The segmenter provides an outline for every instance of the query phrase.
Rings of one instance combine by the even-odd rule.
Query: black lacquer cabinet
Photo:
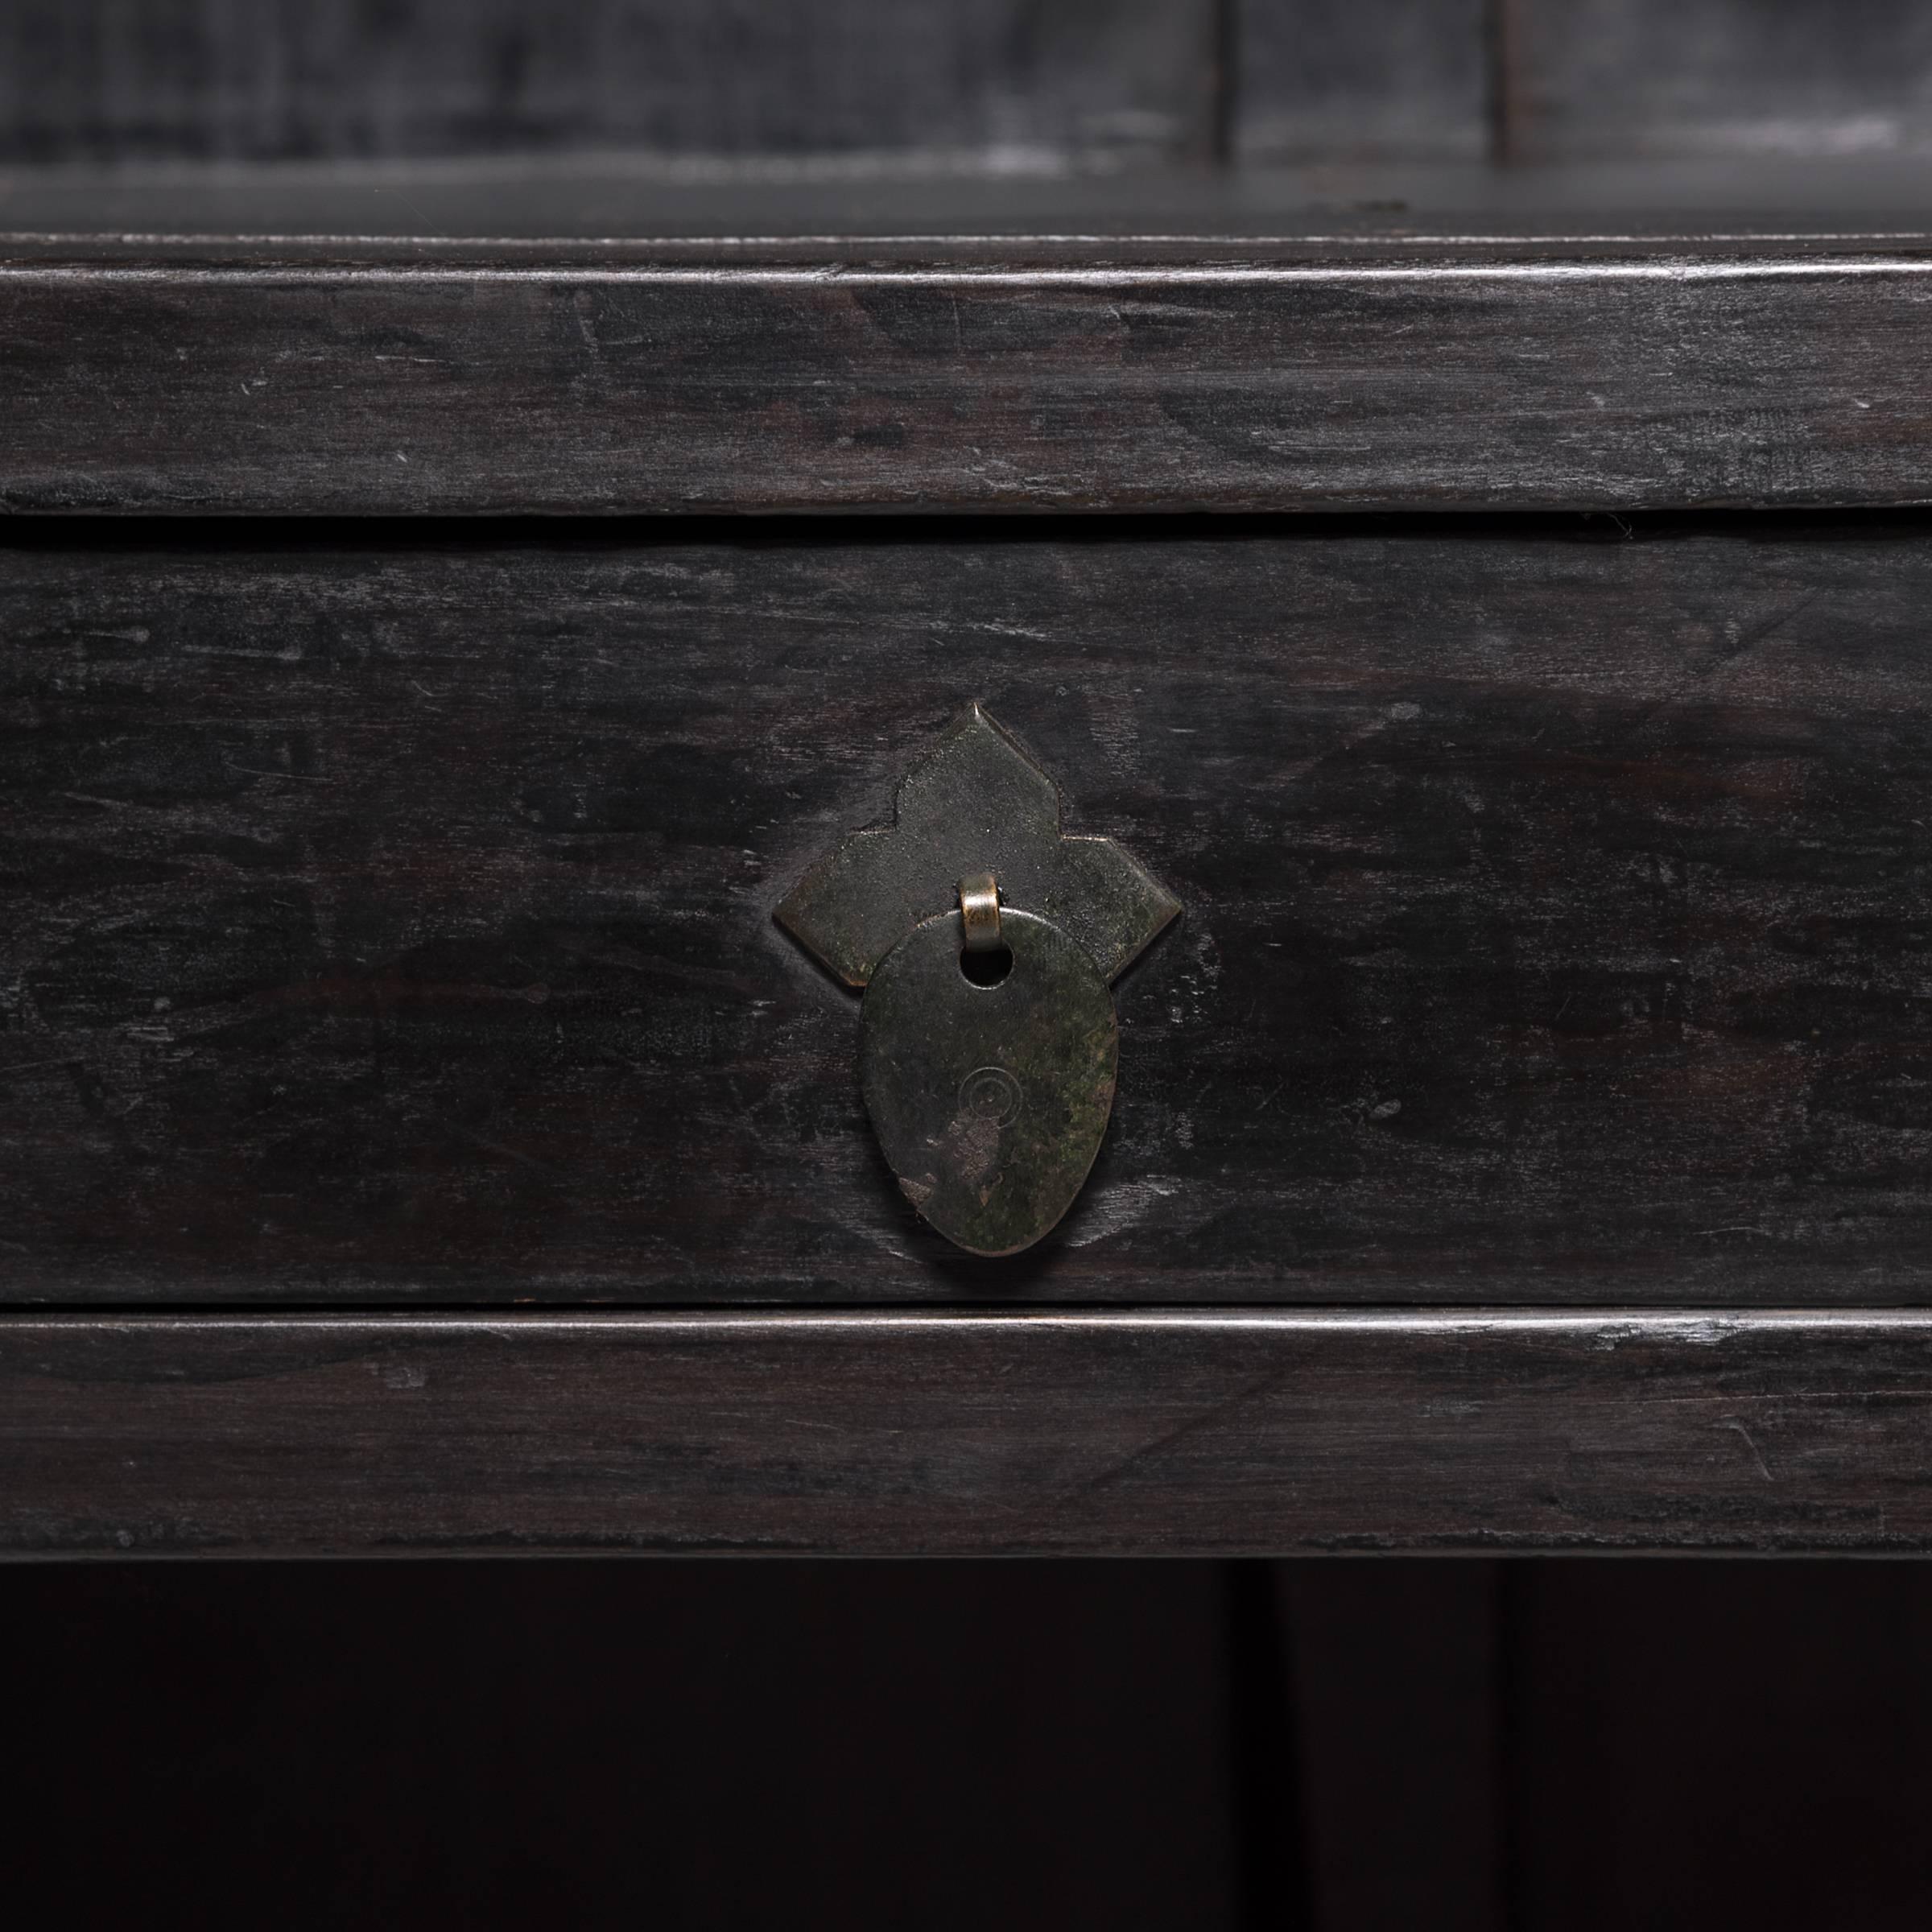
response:
[[[1932,1538],[1932,244],[1909,218],[1914,182],[1883,168],[1261,169],[1317,130],[1257,33],[1249,168],[1219,134],[1045,180],[486,165],[305,171],[265,122],[225,170],[92,174],[23,122],[0,204],[0,1546],[17,1552],[539,1549],[1148,1553],[1476,1548],[1922,1550]],[[972,1253],[939,1230],[933,1188],[868,1125],[861,994],[779,910],[848,834],[878,825],[976,704],[1059,833],[1118,843],[1162,908],[1119,959],[1081,959],[1117,1030],[1083,1062],[1105,1135],[1064,1216],[1009,1254]],[[1005,874],[1006,910],[1080,928],[1085,886],[1035,885],[1002,802],[941,812],[940,898],[878,884],[905,930],[953,910],[968,860]],[[1021,1087],[989,1059],[931,1143],[984,1192]],[[1452,151],[1474,77],[1419,55],[1399,119]],[[1588,122],[1580,85],[1557,121],[1490,125],[1492,149]],[[1119,128],[1193,127],[1187,89]],[[1151,10],[1135,58],[1166,71]]]

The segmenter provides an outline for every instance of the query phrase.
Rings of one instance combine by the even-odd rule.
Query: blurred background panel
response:
[[[8,1697],[8,1759],[0,1780],[12,1842],[53,1874],[86,1923],[142,1923],[181,1885],[279,1926],[773,1927],[815,1924],[985,1932],[997,1927],[1182,1927],[1216,1932],[1253,1922],[1240,1837],[1225,1569],[1216,1564],[698,1561],[10,1566],[0,1571],[0,1641],[35,1666]],[[1264,1725],[1287,1721],[1265,1690]]]
[[[1505,1577],[1501,1645],[1506,1835],[1515,1926],[1589,1932],[1640,1926],[1659,1932],[1736,1926],[1905,1929],[1932,1921],[1932,1568],[1922,1562],[1664,1561],[1624,1563],[1558,1560],[1512,1565]]]
[[[540,7],[524,0],[10,0],[0,10],[0,163],[374,159],[619,153],[658,159],[676,171],[1059,173],[1250,165],[1916,154],[1932,145],[1932,10],[1918,0],[563,0]]]
[[[1238,157],[1244,162],[1478,160],[1489,141],[1487,0],[1238,0],[1239,14],[1231,40],[1235,70],[1232,112]]]
[[[1908,154],[1932,150],[1932,9],[1922,0],[1490,0],[1510,28],[1507,85],[1520,158],[1589,159],[1740,155]]]
[[[896,155],[955,165],[1042,170],[1199,155],[1212,138],[1216,0],[561,0],[539,7],[525,0],[10,0],[0,10],[0,159],[21,162],[390,158],[630,150],[697,159]]]
[[[1,1794],[14,1839],[105,1922],[151,1918],[151,1901],[202,1873],[289,1928],[369,1924],[761,1926],[806,1922],[951,1927],[1186,1926],[1191,1932],[1435,1932],[1732,1926],[1923,1927],[1932,1909],[1932,1564],[1561,1558],[1192,1562],[578,1561],[16,1565],[0,1569],[0,1641],[18,1660]]]

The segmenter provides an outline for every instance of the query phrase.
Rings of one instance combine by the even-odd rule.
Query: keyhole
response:
[[[959,957],[962,976],[971,984],[982,988],[997,985],[1005,979],[1012,968],[1013,956],[1010,947],[1004,944],[985,951],[962,951]]]

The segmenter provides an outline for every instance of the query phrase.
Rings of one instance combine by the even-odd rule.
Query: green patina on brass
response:
[[[906,1197],[940,1233],[974,1253],[996,1257],[1030,1246],[1059,1220],[1080,1191],[1104,1137],[1115,1088],[1118,1030],[1109,990],[1087,954],[1051,922],[1003,907],[1001,935],[1012,955],[1012,967],[996,985],[973,984],[963,972],[961,915],[950,913],[919,925],[890,952],[873,975],[864,1000],[861,1075],[865,1101],[881,1144]]]
[[[1008,1255],[1034,1244],[1057,1223],[1077,1196],[1104,1137],[1115,1088],[1118,1031],[1108,985],[1180,911],[1179,902],[1111,838],[1063,834],[1058,788],[975,704],[898,786],[893,824],[850,833],[819,861],[778,908],[776,918],[837,976],[865,993],[861,1057],[864,1095],[878,1137],[907,1199],[944,1236],[975,1254]],[[1012,964],[1002,979],[968,973],[968,953],[981,967],[1003,942]]]

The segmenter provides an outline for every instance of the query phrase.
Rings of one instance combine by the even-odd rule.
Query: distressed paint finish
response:
[[[1814,525],[1327,524],[815,528],[727,525],[689,543],[635,530],[72,531],[18,528],[1,552],[0,1169],[8,1202],[0,1292],[14,1303],[506,1301],[1913,1302],[1932,1290],[1932,530],[1917,520]],[[974,694],[1018,733],[1078,803],[1068,828],[1116,835],[1187,902],[1188,919],[1117,984],[1123,1080],[1107,1145],[1067,1221],[1025,1257],[974,1261],[920,1227],[874,1150],[858,1093],[855,1002],[772,923],[776,902],[836,835],[888,813],[894,782]]]
[[[605,246],[544,250],[300,244],[147,246],[131,257],[112,242],[10,242],[0,274],[10,419],[0,456],[0,508],[34,512],[662,512],[833,510],[1516,509],[1887,505],[1924,501],[1932,451],[1932,258],[1922,242],[1430,245],[1387,237],[1299,245],[1245,242]]]
[[[1612,1310],[1563,1315],[1414,1312],[1099,1312],[1004,1316],[873,1313],[499,1317],[16,1318],[0,1325],[0,1550],[17,1554],[550,1550],[909,1554],[1269,1554],[1338,1550],[1735,1549],[1905,1553],[1932,1549],[1932,1315],[1666,1314]]]

